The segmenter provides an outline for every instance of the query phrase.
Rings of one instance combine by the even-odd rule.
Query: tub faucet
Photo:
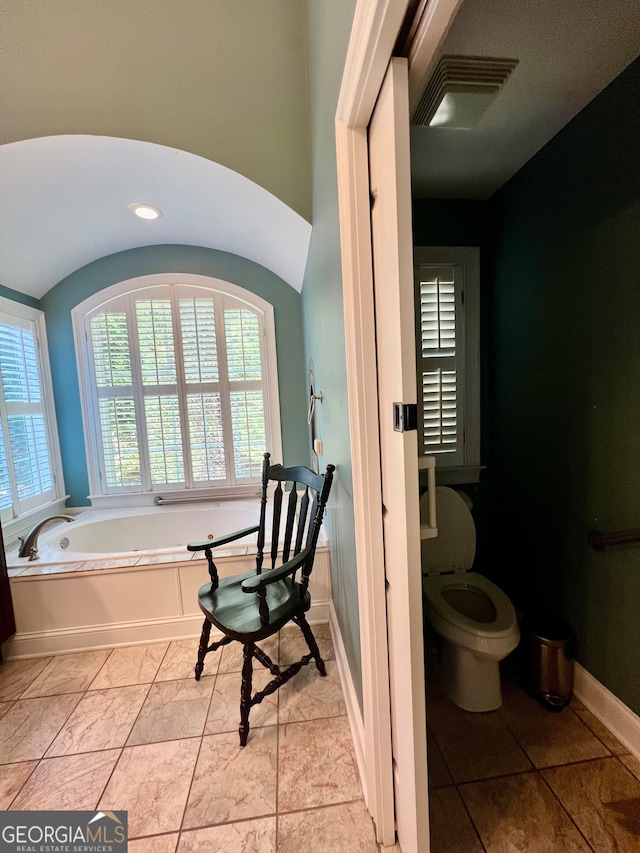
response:
[[[36,524],[25,537],[19,537],[20,545],[18,553],[18,557],[28,556],[30,561],[38,559],[38,550],[37,546],[38,536],[42,528],[51,522],[59,519],[71,522],[76,518],[65,515],[56,515],[44,519]]]

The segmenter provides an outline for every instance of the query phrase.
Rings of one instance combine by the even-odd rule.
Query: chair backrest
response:
[[[272,498],[271,538],[268,558],[271,564],[267,568],[274,568],[279,565],[278,554],[282,553],[281,563],[285,563],[310,545],[310,558],[302,572],[308,580],[319,533],[336,466],[328,465],[324,474],[317,474],[305,466],[285,467],[279,464],[270,465],[270,454],[265,452],[263,461],[260,522],[257,544],[258,551],[256,567],[259,574],[263,567],[267,520],[268,488],[270,483],[277,482]]]

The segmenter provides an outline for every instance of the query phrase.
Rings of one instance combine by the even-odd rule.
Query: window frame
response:
[[[60,446],[58,433],[52,380],[49,359],[45,315],[40,309],[0,296],[0,321],[8,325],[14,325],[19,328],[25,328],[25,321],[33,326],[36,347],[40,386],[41,408],[47,440],[50,470],[53,486],[41,504],[34,497],[23,503],[25,507],[20,511],[21,503],[16,495],[12,495],[12,503],[10,507],[0,511],[0,516],[6,546],[14,543],[19,535],[26,533],[34,524],[48,516],[62,511],[68,497],[65,492]],[[4,403],[4,392],[0,396],[3,404],[0,416],[6,443],[9,438],[8,427],[8,415]],[[11,456],[10,443],[5,446],[6,455]]]
[[[255,494],[261,477],[242,478],[234,485],[206,486],[186,486],[181,483],[157,485],[143,491],[135,486],[109,492],[101,483],[100,471],[102,456],[100,427],[96,402],[98,393],[93,366],[93,354],[87,329],[89,315],[113,299],[137,292],[172,285],[192,286],[221,294],[243,302],[252,310],[262,314],[263,336],[261,347],[264,363],[264,386],[266,417],[266,436],[267,448],[275,458],[282,458],[282,445],[274,309],[270,303],[248,290],[230,282],[210,276],[187,273],[161,273],[127,279],[105,288],[74,307],[72,317],[85,445],[91,504],[96,507],[135,506],[150,505],[156,497],[166,493],[173,499],[213,499],[225,497],[241,497]]]
[[[461,443],[459,463],[446,465],[446,454],[437,454],[436,471],[437,482],[443,484],[478,483],[481,470],[486,466],[481,465],[480,424],[480,247],[441,246],[437,247],[414,247],[414,290],[416,302],[416,342],[418,397],[422,402],[422,356],[420,293],[420,268],[427,266],[451,266],[456,268],[456,324],[461,330],[461,347],[456,342],[455,370],[460,403],[457,414],[460,421]],[[419,469],[427,468],[425,457],[430,454],[421,450],[419,457]],[[421,447],[421,429],[419,425]]]

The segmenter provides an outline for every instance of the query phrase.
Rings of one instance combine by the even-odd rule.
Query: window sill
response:
[[[478,483],[480,478],[480,472],[487,468],[483,465],[451,467],[449,468],[439,468],[436,463],[436,481],[437,485],[453,485],[473,483]],[[419,461],[420,476],[426,480],[426,467],[423,463],[422,457]]]
[[[157,498],[161,497],[165,500],[167,505],[175,503],[191,503],[245,498],[250,497],[254,498],[260,495],[261,481],[257,480],[240,486],[215,489],[189,490],[168,490],[149,493],[132,493],[101,495],[88,495],[92,509],[115,509],[131,507],[153,506]]]

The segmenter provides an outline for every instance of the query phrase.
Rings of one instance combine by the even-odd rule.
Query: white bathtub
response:
[[[17,558],[17,548],[7,554],[17,632],[3,647],[5,657],[13,658],[198,636],[202,619],[197,602],[197,589],[209,579],[204,552],[193,553],[186,550],[187,542],[205,541],[258,523],[258,501],[227,500],[213,503],[137,508],[133,510],[89,510],[80,512],[74,522],[62,521],[42,530],[38,543],[39,559]],[[321,531],[310,587],[312,602],[311,621],[328,621],[330,590],[329,554],[326,539]],[[255,568],[256,533],[217,549],[215,560],[221,578]]]
[[[190,560],[191,554],[185,550],[187,543],[212,539],[258,524],[259,510],[255,501],[227,501],[193,505],[185,504],[173,506],[143,507],[124,512],[120,510],[90,510],[80,513],[74,522],[58,522],[43,530],[38,538],[39,563],[59,563],[101,559],[112,560],[117,556],[134,557],[143,551],[147,557],[155,553],[172,551]],[[255,534],[225,546],[225,550],[255,544],[257,538]]]

